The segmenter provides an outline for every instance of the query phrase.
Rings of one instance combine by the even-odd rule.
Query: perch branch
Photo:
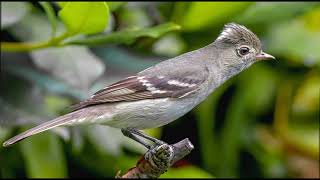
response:
[[[145,153],[137,163],[136,167],[129,169],[125,174],[121,176],[120,171],[116,174],[116,178],[158,178],[162,174],[167,171],[168,168],[191,152],[194,147],[187,137],[186,139],[171,145],[165,144],[158,146],[154,147]]]

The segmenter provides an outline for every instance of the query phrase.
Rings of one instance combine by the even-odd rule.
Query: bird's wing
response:
[[[181,98],[186,96],[194,92],[198,89],[200,84],[204,82],[207,76],[190,76],[190,71],[187,76],[182,76],[177,77],[171,76],[151,76],[141,75],[131,76],[123,80],[119,81],[104,88],[95,93],[90,98],[70,107],[74,110],[77,110],[87,106],[100,104],[103,103],[107,103],[123,101],[134,101],[147,99],[166,98],[168,97],[173,98]]]
[[[72,120],[79,119],[83,113],[83,112],[74,111],[85,107],[98,104],[114,102],[125,101],[133,101],[146,99],[167,98],[167,97],[174,98],[181,98],[186,96],[194,92],[201,87],[200,85],[206,80],[206,76],[192,74],[189,73],[185,76],[181,76],[177,77],[171,76],[148,76],[142,75],[132,76],[108,86],[101,90],[97,92],[88,99],[77,104],[73,106],[74,112],[65,115],[39,125],[20,134],[15,136],[3,143],[3,146],[7,146],[11,145],[28,137],[53,128],[59,126],[68,124]]]

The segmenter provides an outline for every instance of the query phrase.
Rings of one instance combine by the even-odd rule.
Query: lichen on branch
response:
[[[194,147],[187,137],[186,139],[183,140],[171,145],[167,144],[157,145],[145,153],[140,159],[135,167],[129,169],[124,175],[120,175],[121,171],[117,171],[116,178],[158,178],[162,174],[166,172],[168,168],[176,162],[184,157],[192,151]]]

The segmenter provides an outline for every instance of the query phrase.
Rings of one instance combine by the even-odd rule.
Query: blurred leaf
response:
[[[108,24],[102,33],[104,34],[111,33],[115,28],[116,24],[115,20],[116,22],[115,17],[115,15],[111,13],[110,12],[109,20]]]
[[[70,2],[64,2],[58,1],[57,4],[62,8],[64,8],[65,5],[69,3]]]
[[[290,123],[290,126],[288,130],[284,133],[286,143],[290,144],[290,145],[296,147],[294,148],[303,152],[314,159],[318,159],[319,161],[319,151],[320,153],[319,146],[319,139],[320,141],[319,132],[319,121],[317,124],[311,125],[307,125],[300,123]]]
[[[86,94],[83,93],[78,90],[74,89],[67,85],[42,73],[37,72],[32,69],[25,67],[22,66],[18,66],[14,68],[10,67],[6,67],[9,71],[20,77],[36,84],[41,88],[43,88],[53,93],[64,94],[65,94],[69,95],[78,99],[82,99],[86,97]]]
[[[71,150],[74,155],[79,155],[82,151],[85,145],[84,136],[84,134],[81,127],[70,127],[70,131],[71,139],[70,144],[71,142]]]
[[[284,22],[273,27],[268,34],[268,39],[269,43],[268,46],[270,50],[277,54],[281,55],[285,57],[290,61],[305,65],[306,66],[320,66],[320,51],[318,50],[320,39],[320,28],[316,31],[309,29],[306,25],[306,18],[302,16],[302,17],[293,20],[288,22]]]
[[[40,68],[51,73],[51,74],[59,79],[63,80],[73,87],[78,88],[85,93],[90,87],[92,82],[95,80],[104,72],[105,68],[103,64],[95,55],[91,53],[89,49],[85,47],[68,46],[64,48],[50,48],[31,52],[31,56],[33,57],[33,60],[39,68]],[[68,69],[68,71],[65,70]]]
[[[148,37],[157,38],[168,32],[178,30],[180,29],[180,26],[176,24],[170,22],[168,23],[167,23],[152,27],[148,28],[140,29],[135,28],[133,29],[124,30],[112,33],[111,34],[101,35],[92,36],[85,39],[74,40],[72,41],[67,42],[67,44],[91,45],[108,44],[117,44],[121,43],[130,44],[134,42],[137,38],[144,37]]]
[[[286,159],[283,155],[282,144],[276,136],[272,132],[269,127],[259,126],[254,129],[254,133],[251,133],[250,140],[248,141],[244,141],[245,145],[248,150],[255,158],[258,162],[258,164],[263,174],[263,177],[270,178],[288,177],[286,163]]]
[[[319,159],[319,122],[317,117],[316,121],[307,124],[300,122],[296,122],[292,120],[291,109],[293,89],[293,85],[292,81],[288,81],[280,86],[276,103],[276,109],[274,117],[274,127],[278,136],[284,143],[288,148],[301,154],[315,159]]]
[[[277,64],[277,61],[271,61],[267,62],[258,62],[240,75],[238,84],[242,84],[245,85],[240,87],[244,89],[248,95],[245,100],[244,98],[245,103],[252,114],[262,114],[269,109],[273,102],[275,95],[274,95],[276,91],[279,73],[265,64],[269,63],[272,64]],[[250,86],[246,86],[246,84],[250,84]]]
[[[194,31],[202,29],[207,27],[211,25],[215,25],[223,22],[240,13],[244,11],[245,7],[246,8],[253,3],[249,2],[191,2],[191,4],[188,10],[184,15],[184,16],[177,22],[182,25],[184,31]]]
[[[243,105],[243,101],[245,101],[243,97],[248,95],[241,91],[237,91],[232,100],[231,104],[227,110],[226,115],[225,124],[221,133],[220,147],[220,151],[219,156],[217,156],[219,163],[219,168],[217,172],[217,176],[228,177],[238,177],[239,175],[237,169],[238,161],[241,145],[241,140],[240,136],[246,129],[247,123],[249,119],[248,115],[246,112],[246,106]]]
[[[173,168],[169,168],[167,172],[161,175],[160,178],[213,178],[213,176],[207,172],[195,166],[183,166],[185,167]]]
[[[129,49],[126,49],[122,47],[110,46],[106,47],[94,47],[92,50],[96,55],[104,61],[107,65],[111,67],[118,68],[127,72],[132,72],[136,73],[137,72],[147,68],[159,62],[164,59],[164,57],[150,56],[144,56]],[[121,79],[116,79],[119,80]]]
[[[215,114],[217,110],[218,102],[219,99],[226,90],[234,81],[228,81],[222,85],[215,90],[210,96],[195,109],[195,112],[198,119],[199,137],[200,144],[201,156],[205,169],[214,174],[220,162],[218,158],[213,157],[212,154],[218,153],[219,149],[216,137],[214,131],[213,131],[216,120],[215,118]]]
[[[320,74],[317,70],[310,72],[300,86],[297,91],[293,101],[293,111],[297,113],[303,113],[301,114],[310,113],[315,113],[319,112],[320,86]]]
[[[240,22],[238,23],[250,24],[254,25],[259,24],[266,24],[272,26],[278,22],[290,19],[293,19],[296,15],[301,14],[313,8],[316,3],[312,2],[258,2],[253,5],[249,7],[246,11],[235,18]]]
[[[37,67],[48,72],[52,75],[58,79],[62,80],[71,86],[77,88],[86,93],[87,89],[91,86],[91,83],[95,80],[104,72],[105,68],[103,64],[100,59],[93,55],[87,47],[81,47],[70,46],[62,48],[48,48],[34,51],[30,52],[33,61]],[[14,26],[10,30],[13,34],[24,41],[37,41],[49,39],[50,35],[50,26],[46,19],[43,15],[36,14],[32,14],[24,19],[25,21]],[[62,26],[58,26],[58,30],[61,31]]]
[[[89,34],[93,34],[98,33],[103,31],[108,23],[109,17],[109,10],[108,5],[104,2],[68,2],[67,4],[63,4],[63,8],[59,12],[59,16],[64,23],[67,27],[70,34],[76,34],[80,33]]]
[[[25,178],[25,171],[23,167],[22,158],[22,156],[19,150],[19,146],[15,146],[8,148],[3,147],[1,141],[0,152],[0,175],[1,179],[18,178],[24,176]]]
[[[71,101],[70,100],[66,98],[61,96],[58,96],[50,94],[44,97],[44,99],[46,106],[46,110],[55,114],[58,114],[67,107],[71,105]]]
[[[174,2],[174,3],[173,7],[174,5],[172,12],[173,10],[171,17],[171,21],[176,22],[180,22],[183,17],[185,13],[185,11],[189,8],[192,3],[188,2]]]
[[[0,99],[0,106],[1,104],[0,113],[1,111],[0,118],[0,126],[7,127],[19,126],[23,125],[36,124],[43,121],[45,119],[40,117],[42,116],[40,115],[35,113],[34,110],[36,108],[40,110],[43,108],[39,107],[40,105],[36,107],[34,106],[34,109],[29,108],[31,107],[17,107],[17,106],[5,101],[2,99]],[[26,106],[31,104],[33,103],[25,104],[21,103],[22,105],[26,105]]]
[[[21,142],[20,147],[26,164],[27,174],[29,178],[60,178],[67,177],[67,166],[63,151],[61,142],[59,141],[58,137],[50,133],[44,133],[33,137],[27,140]]]
[[[115,11],[121,7],[122,6],[126,4],[127,4],[127,2],[123,2],[111,1],[113,2],[109,1],[105,3],[109,4],[108,5],[111,12]]]
[[[154,137],[159,139],[161,137],[162,129],[163,128],[159,127],[157,128],[145,129],[141,131],[143,132],[150,136]]]
[[[315,31],[319,31],[320,29],[320,24],[319,20],[320,16],[320,6],[316,6],[318,7],[314,9],[313,10],[308,12],[304,14],[305,25],[311,30]],[[319,3],[318,5],[320,5]]]
[[[318,178],[319,180],[320,175],[319,168],[320,170],[319,163],[319,159],[311,159],[302,155],[292,153],[287,159],[288,169],[293,173],[291,174],[296,174],[296,177],[299,178]]]
[[[268,69],[261,64],[257,64],[252,67],[244,72],[243,72],[237,77],[241,80],[237,80],[238,88],[232,98],[232,102],[226,111],[226,119],[225,125],[221,133],[221,152],[217,158],[220,160],[219,169],[217,173],[220,176],[237,177],[239,176],[237,168],[239,162],[240,150],[242,147],[242,136],[246,135],[251,130],[248,130],[252,121],[254,116],[266,110],[271,103],[272,98],[275,86],[275,76],[272,71]],[[265,91],[265,95],[260,94]]]
[[[123,136],[120,130],[115,128],[110,127],[101,125],[94,125],[87,127],[87,136],[90,141],[94,146],[99,153],[104,154],[109,154],[113,156],[117,156],[121,154],[122,152],[121,148],[122,140],[122,136]]]
[[[26,15],[31,9],[31,7],[29,3],[25,2],[1,2],[1,29],[4,29],[18,22],[23,19]]]
[[[0,126],[0,144],[2,144],[6,139],[6,137],[7,139],[11,131],[10,129],[6,128]]]
[[[74,159],[77,164],[81,164],[81,166],[85,168],[85,169],[99,177],[110,177],[114,178],[115,177],[115,173],[119,170],[126,170],[134,166],[139,158],[141,157],[137,155],[130,155],[132,156],[125,155],[115,156],[111,156],[105,153],[101,154],[96,149],[86,145],[86,146],[83,147],[83,151],[82,153],[75,156]]]
[[[39,2],[41,6],[42,6],[46,13],[51,24],[51,29],[52,33],[51,37],[53,38],[55,35],[57,27],[57,21],[55,13],[53,8],[50,4],[49,2]]]
[[[21,40],[22,41],[30,42],[45,41],[49,40],[52,34],[51,33],[51,26],[47,18],[44,14],[39,11],[36,11],[31,14],[29,14],[23,18],[21,22],[12,26],[8,29],[11,34],[16,38]],[[57,20],[56,28],[57,34],[62,33],[64,30],[63,24],[58,21]]]
[[[7,89],[5,91],[1,91],[0,102],[0,126],[8,127],[25,125],[36,124],[42,122],[48,118],[48,112],[45,111],[43,99],[43,92],[36,86],[26,81],[10,71],[10,66],[7,65],[5,72],[2,73],[6,78],[1,80],[1,84]],[[19,66],[18,67],[13,69],[17,70]]]
[[[118,156],[122,155],[122,147],[125,147],[134,152],[139,153],[143,153],[146,151],[145,147],[134,141],[129,138],[125,137],[121,132],[120,129],[114,128],[108,126],[98,125],[94,125],[86,128],[86,133],[88,138],[95,148],[98,153],[103,154],[107,154],[113,156]],[[156,129],[151,129],[147,130],[147,134],[148,134],[155,138],[160,137],[160,129],[158,128]]]
[[[153,44],[153,52],[157,53],[155,54],[165,55],[171,57],[176,56],[182,53],[186,49],[186,45],[182,38],[176,33],[171,33],[164,36],[158,40]]]
[[[120,11],[118,16],[119,28],[121,30],[123,29],[140,28],[150,27],[152,24],[153,23],[152,20],[145,10],[141,7],[137,7],[133,8],[124,8]]]
[[[7,67],[6,72],[8,69],[10,73],[6,73],[6,79],[2,80],[2,85],[9,87],[11,87],[7,89],[14,97],[9,96],[2,92],[0,99],[0,126],[7,127],[12,127],[30,125],[36,125],[46,121],[56,116],[57,112],[50,108],[51,105],[46,101],[44,93],[39,87],[20,78],[11,75],[12,71],[10,71],[11,69]],[[69,140],[69,135],[68,131],[64,128],[60,127],[61,128],[56,128],[52,131],[57,134],[65,140]],[[65,107],[59,107],[65,109],[66,105],[60,102],[56,102]],[[67,99],[60,98],[61,102],[62,101]]]

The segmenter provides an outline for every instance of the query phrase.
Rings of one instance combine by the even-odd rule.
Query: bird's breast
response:
[[[169,123],[177,119],[185,114],[191,110],[194,106],[194,102],[189,99],[179,99],[164,98],[160,99],[151,99],[132,102],[124,102],[120,103],[115,107],[115,111],[112,120],[105,123],[110,126],[120,128],[126,128],[131,127],[129,128],[145,129],[158,127]]]

